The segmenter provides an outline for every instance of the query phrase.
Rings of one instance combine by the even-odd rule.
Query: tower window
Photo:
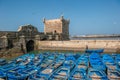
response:
[[[54,30],[54,33],[56,33],[56,30]]]

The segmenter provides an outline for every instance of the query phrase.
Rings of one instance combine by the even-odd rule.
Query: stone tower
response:
[[[70,20],[67,20],[62,17],[64,16],[62,16],[58,19],[48,20],[44,19],[43,21],[44,25],[44,33],[47,34],[59,34],[59,35],[61,38],[61,40],[69,40],[69,24]]]

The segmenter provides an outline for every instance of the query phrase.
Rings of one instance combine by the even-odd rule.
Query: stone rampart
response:
[[[105,50],[105,52],[116,52],[117,49],[120,49],[120,40],[72,40],[70,41],[36,41],[37,47],[39,49],[41,49],[46,50],[44,49],[53,50],[72,50],[79,51],[87,49],[86,48],[87,45],[89,49],[95,49],[104,48]]]

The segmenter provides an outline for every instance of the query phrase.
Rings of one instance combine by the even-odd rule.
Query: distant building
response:
[[[110,35],[87,35],[73,36],[69,38],[72,40],[120,40],[120,34],[112,34]]]

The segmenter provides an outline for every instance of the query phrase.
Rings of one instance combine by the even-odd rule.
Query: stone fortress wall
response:
[[[39,32],[35,26],[29,24],[27,25],[20,26],[18,29],[18,31],[0,31],[0,49],[9,48],[17,47],[22,48],[25,50],[23,51],[37,50],[42,49],[47,50],[45,49],[52,50],[77,50],[77,51],[81,50],[85,50],[86,46],[88,46],[88,48],[92,49],[105,48],[105,50],[112,50],[109,52],[114,52],[118,49],[120,49],[120,39],[118,40],[93,40],[95,39],[89,40],[70,40],[69,37],[69,24],[70,20],[67,20],[62,17],[64,16],[62,16],[58,19],[48,20],[44,19],[43,21],[44,25],[44,32]],[[108,36],[108,38],[112,37],[112,38],[116,37],[120,37],[120,35],[116,35],[112,36]],[[89,37],[81,37],[84,38],[91,38],[91,36],[87,36]],[[107,38],[104,36],[99,36],[100,39],[102,37]],[[94,36],[95,38],[98,37],[98,36]]]
[[[37,46],[38,49],[49,50],[65,50],[80,51],[84,51],[86,48],[87,45],[89,49],[97,49],[104,48],[105,50],[105,52],[117,52],[118,49],[120,49],[120,40],[71,40],[69,41],[38,41],[36,42]]]
[[[35,50],[33,49],[37,46],[34,46],[34,44],[37,38],[38,39],[40,40],[38,41],[56,41],[65,40],[69,40],[69,20],[64,19],[62,15],[60,18],[51,20],[45,20],[45,18],[43,22],[45,26],[43,27],[45,28],[44,32],[39,32],[36,27],[30,24],[20,26],[18,29],[18,31],[0,31],[0,49],[9,48],[7,49],[15,47],[21,47],[22,45],[22,47],[26,52],[27,50],[25,49],[33,50]]]

